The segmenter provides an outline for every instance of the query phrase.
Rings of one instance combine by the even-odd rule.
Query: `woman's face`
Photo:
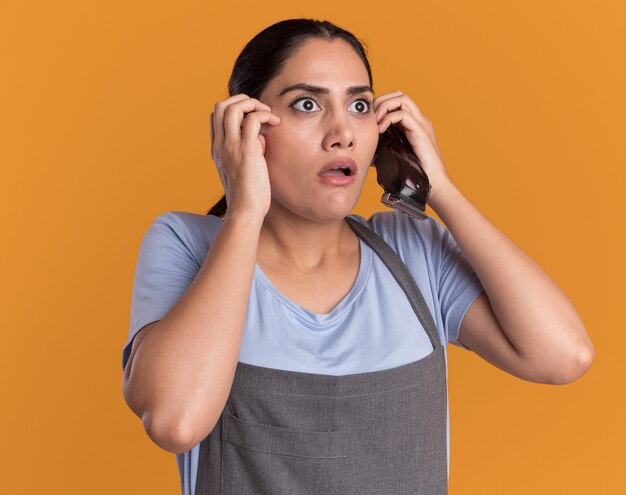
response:
[[[372,105],[373,93],[364,88],[369,88],[369,80],[366,68],[358,55],[348,43],[337,40],[332,42],[314,38],[303,43],[295,55],[286,61],[280,73],[270,81],[258,99],[271,107],[273,113],[280,117],[280,123],[274,127],[263,123],[261,131],[265,139],[265,153],[272,193],[272,204],[269,212],[284,209],[312,221],[336,221],[348,215],[360,196],[378,141],[379,133]],[[356,166],[352,183],[347,185],[331,185],[323,181],[318,174],[323,167],[333,160],[346,157],[352,159]],[[285,91],[288,86],[304,84],[320,88],[319,92],[296,89]],[[361,87],[354,93],[347,90],[355,87]]]

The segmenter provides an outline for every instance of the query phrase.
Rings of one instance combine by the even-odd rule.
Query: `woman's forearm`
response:
[[[164,317],[151,328],[138,349],[127,382],[125,386],[144,422],[146,430],[155,443],[167,450],[178,453],[186,450],[197,443],[212,430],[227,400],[233,381],[241,345],[250,290],[253,278],[260,230],[263,222],[246,215],[234,215],[225,220],[212,245],[197,276],[179,300]]]
[[[464,255],[478,276],[487,294],[494,313],[503,330],[519,355],[529,362],[540,363],[549,355],[554,358],[589,360],[593,357],[594,349],[584,325],[573,304],[565,293],[549,275],[529,256],[488,220],[462,193],[451,180],[438,190],[437,198],[431,198],[430,205],[445,224]]]

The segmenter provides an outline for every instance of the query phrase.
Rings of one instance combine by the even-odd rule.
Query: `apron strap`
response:
[[[435,351],[441,343],[439,336],[433,317],[412,275],[398,254],[377,234],[371,229],[362,223],[349,217],[344,217],[347,223],[365,243],[369,245],[378,255],[390,271],[407,296],[408,300],[425,330]]]

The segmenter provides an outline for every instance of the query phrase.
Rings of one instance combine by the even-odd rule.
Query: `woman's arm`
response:
[[[376,97],[373,103],[380,134],[393,124],[401,125],[430,180],[432,189],[428,203],[444,222],[464,255],[477,274],[485,290],[469,308],[462,322],[459,335],[460,342],[494,365],[520,378],[541,383],[560,384],[571,382],[583,374],[590,366],[594,356],[594,349],[584,326],[571,301],[558,285],[526,254],[481,214],[452,182],[443,163],[431,121],[425,117],[412,99],[399,90]]]
[[[252,216],[229,213],[214,240],[196,277],[180,299],[161,320],[143,329],[143,340],[136,338],[133,347],[133,354],[126,366],[123,383],[124,395],[129,406],[143,421],[146,431],[152,440],[162,448],[176,454],[189,450],[212,431],[224,407],[231,389],[241,345],[249,295],[254,273],[258,242],[262,221]]]
[[[566,384],[578,378],[590,367],[594,356],[594,348],[583,323],[569,298],[550,276],[529,256],[498,229],[472,204],[450,180],[440,181],[436,199],[431,197],[429,204],[446,225],[462,252],[477,274],[487,294],[481,294],[468,310],[461,324],[459,341],[494,365],[525,380],[551,384]]]
[[[242,93],[217,102],[211,117],[211,155],[215,163],[226,194],[228,207],[221,226],[196,277],[178,301],[161,320],[153,324],[142,340],[136,340],[123,381],[124,395],[131,409],[142,418],[147,433],[161,447],[171,452],[180,453],[191,449],[212,431],[226,403],[233,383],[242,341],[247,309],[255,267],[260,233],[271,199],[271,194],[267,166],[264,156],[264,138],[259,134],[262,124],[277,125],[281,119],[269,111],[270,107]]]

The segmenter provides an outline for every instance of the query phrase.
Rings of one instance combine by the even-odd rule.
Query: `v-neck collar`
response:
[[[291,300],[282,293],[276,287],[257,264],[255,264],[255,281],[259,282],[269,289],[271,294],[283,303],[284,307],[300,318],[312,325],[321,326],[329,325],[344,315],[358,297],[364,288],[371,272],[372,262],[372,252],[370,247],[359,237],[360,261],[358,273],[354,283],[352,287],[348,293],[329,313],[323,314],[316,313],[305,308]]]

